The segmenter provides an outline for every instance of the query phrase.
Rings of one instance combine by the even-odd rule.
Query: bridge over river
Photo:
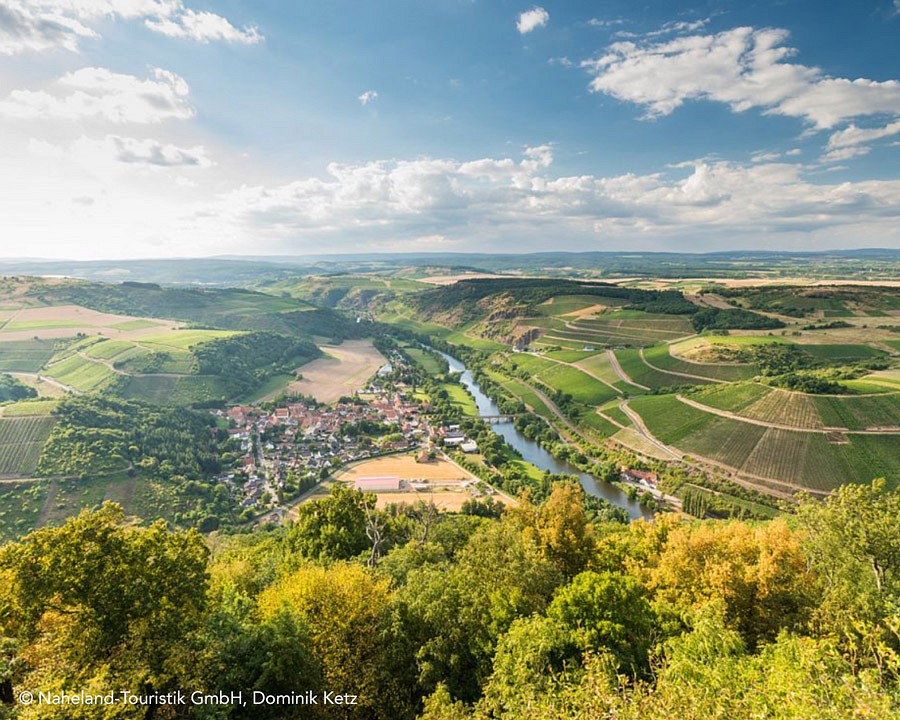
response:
[[[479,415],[479,419],[483,420],[489,423],[503,423],[512,422],[518,416],[515,414],[483,414]]]

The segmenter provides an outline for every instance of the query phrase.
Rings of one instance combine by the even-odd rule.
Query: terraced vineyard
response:
[[[101,362],[86,359],[77,354],[73,354],[64,359],[48,365],[41,373],[67,386],[71,387],[80,392],[97,392],[109,386],[116,379],[117,373]]]
[[[852,430],[858,430],[870,427],[900,427],[900,393],[872,396],[816,396],[813,400],[824,425],[829,426],[845,427]]]
[[[660,441],[678,448],[684,452],[713,460],[743,473],[821,491],[830,490],[846,482],[867,482],[875,477],[884,476],[893,484],[900,482],[900,435],[847,435],[797,431],[767,427],[715,415],[682,403],[673,395],[639,397],[628,403],[641,416],[650,432]]]
[[[772,388],[764,385],[753,383],[742,383],[738,384],[717,385],[708,387],[691,394],[692,399],[715,408],[737,413],[761,399],[771,392]]]
[[[622,369],[636,384],[643,385],[652,389],[674,386],[705,384],[711,383],[714,381],[697,378],[689,378],[660,371],[653,368],[646,364],[640,355],[640,350],[627,349],[614,351]]]
[[[824,360],[831,360],[850,361],[880,357],[885,355],[884,351],[862,344],[801,344],[803,351],[817,359]]]
[[[34,474],[42,451],[56,420],[50,416],[33,416],[29,417],[0,418],[0,475],[14,475],[25,476]]]
[[[803,394],[752,383],[744,383],[702,390],[692,394],[691,399],[705,405],[735,413],[754,420],[797,428],[836,428],[856,431],[882,427],[895,428],[900,427],[900,392],[866,396],[841,395],[837,396]]]
[[[545,324],[547,331],[540,341],[544,345],[557,345],[577,349],[578,345],[623,346],[641,347],[669,341],[691,334],[693,330],[689,320],[680,316],[647,313],[636,310],[617,310],[599,315],[580,318],[564,322],[557,318],[553,324]]]
[[[520,367],[526,370],[539,381],[553,389],[569,393],[578,402],[593,406],[602,404],[615,397],[617,393],[613,389],[574,366],[530,355],[519,354],[514,356],[514,361]]]
[[[721,364],[689,362],[673,356],[668,345],[660,345],[644,349],[644,357],[648,363],[665,371],[701,376],[713,380],[728,382],[737,382],[749,379],[759,374],[759,369],[756,365],[744,364]]]
[[[599,354],[592,355],[577,361],[575,364],[609,384],[611,384],[624,394],[638,394],[642,392],[642,389],[621,379],[612,366],[608,355],[604,352]]]
[[[25,372],[37,372],[56,353],[56,343],[61,341],[43,340],[28,340],[24,341],[6,341],[0,342],[0,371]]]
[[[627,304],[627,301],[621,298],[615,298],[603,296],[585,295],[559,295],[537,306],[535,310],[539,315],[552,316],[568,315],[598,306],[607,307],[617,307]]]

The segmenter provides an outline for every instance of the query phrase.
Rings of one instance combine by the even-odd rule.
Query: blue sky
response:
[[[80,258],[419,251],[666,250],[696,252],[726,249],[900,247],[900,0],[676,3],[573,2],[532,4],[502,0],[422,0],[309,3],[166,0],[0,0],[0,255]]]

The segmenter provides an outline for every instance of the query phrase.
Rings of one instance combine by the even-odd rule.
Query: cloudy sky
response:
[[[628,1],[515,3],[508,0],[296,0],[0,0],[0,256],[88,258],[422,251],[668,250],[693,252],[753,248],[804,249],[900,246],[900,0],[749,0],[696,3],[650,0],[637,9]]]

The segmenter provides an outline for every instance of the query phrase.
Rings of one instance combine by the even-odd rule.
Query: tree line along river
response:
[[[616,506],[624,509],[632,519],[653,517],[653,513],[640,505],[636,500],[632,500],[619,487],[588,475],[570,464],[554,457],[536,442],[525,437],[512,422],[501,422],[492,425],[492,429],[505,439],[507,443],[518,451],[524,460],[531,463],[541,470],[547,470],[556,474],[567,474],[577,476],[586,493],[605,500]],[[461,361],[443,352],[438,352],[449,364],[450,371],[461,374],[460,381],[473,397],[480,415],[485,416],[493,416],[502,415],[501,410],[494,401],[483,392],[466,367]]]

